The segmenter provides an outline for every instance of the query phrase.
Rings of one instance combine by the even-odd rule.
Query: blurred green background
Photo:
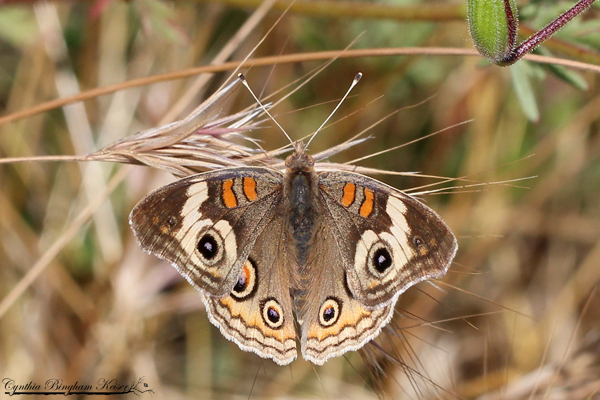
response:
[[[199,297],[171,266],[140,251],[128,226],[128,212],[145,194],[174,178],[146,167],[130,167],[125,179],[56,256],[44,258],[74,224],[79,213],[102,194],[108,180],[124,166],[106,163],[35,162],[0,165],[0,356],[0,378],[40,382],[53,378],[93,385],[100,377],[128,382],[143,377],[159,398],[357,398],[539,398],[592,398],[600,393],[599,344],[600,328],[600,174],[600,82],[597,74],[568,71],[523,61],[510,68],[491,66],[479,57],[416,55],[338,59],[272,111],[294,140],[313,132],[332,110],[358,70],[365,75],[333,119],[342,120],[323,132],[311,146],[316,152],[336,145],[400,108],[408,107],[368,131],[373,138],[331,159],[339,163],[417,139],[461,121],[474,121],[411,145],[361,162],[365,166],[454,178],[466,176],[474,182],[446,183],[444,187],[535,178],[506,184],[478,185],[421,196],[452,228],[459,240],[459,252],[446,278],[433,285],[421,283],[401,297],[394,322],[378,341],[394,360],[370,344],[367,364],[356,352],[315,367],[301,359],[283,368],[240,350],[208,322]],[[0,118],[47,101],[128,80],[209,64],[253,12],[253,5],[212,2],[136,0],[33,4],[26,2],[0,6]],[[185,111],[191,110],[229,75],[217,73],[204,89],[185,95],[197,77],[167,81],[124,90],[0,125],[0,157],[86,154],[135,132],[157,126],[177,101],[184,98]],[[435,9],[464,13],[464,4],[430,1],[415,3],[432,13],[424,22],[364,17],[341,13],[331,16],[289,11],[266,38],[252,57],[343,49],[359,36],[352,48],[415,47],[471,48],[466,21],[456,16],[442,22],[433,17]],[[561,40],[583,60],[599,59],[600,9],[594,8],[563,31]],[[272,94],[322,64],[307,62],[246,69],[248,82],[258,93]],[[522,5],[522,23],[531,28],[541,27],[569,4],[536,2]],[[230,59],[243,60],[282,14],[274,9],[239,45]],[[287,144],[284,136],[267,122],[265,128],[249,133],[268,150]],[[241,110],[253,102],[242,87],[220,106],[221,115]],[[14,302],[9,295],[40,260],[48,266]],[[434,179],[384,176],[380,179],[403,190],[430,184]],[[410,1],[385,4],[400,9]],[[382,368],[373,375],[373,364]]]

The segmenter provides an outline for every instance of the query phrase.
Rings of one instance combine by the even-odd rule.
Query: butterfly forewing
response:
[[[257,237],[273,217],[273,209],[279,206],[282,196],[281,185],[282,175],[275,171],[262,168],[235,168],[206,173],[184,178],[157,190],[146,197],[134,208],[130,216],[130,224],[141,247],[146,251],[171,262],[193,286],[213,296],[226,296],[232,289]]]
[[[456,252],[457,242],[449,228],[435,212],[417,200],[374,179],[358,174],[343,172],[324,172],[319,175],[320,198],[326,223],[331,226],[347,272],[348,285],[353,295],[366,307],[376,307],[390,303],[409,287],[421,281],[444,276]]]

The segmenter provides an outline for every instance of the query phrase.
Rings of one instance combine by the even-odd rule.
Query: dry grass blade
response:
[[[89,220],[91,216],[105,201],[110,193],[124,180],[127,170],[123,168],[118,174],[113,177],[107,185],[104,192],[88,205],[70,224],[67,230],[59,236],[52,245],[31,268],[28,272],[10,292],[0,302],[0,319],[4,316],[6,312],[38,277],[43,273],[50,263],[67,244]]]
[[[88,156],[88,160],[139,164],[165,170],[179,177],[220,168],[253,164],[259,165],[273,163],[272,157],[256,148],[234,143],[235,138],[248,142],[245,133],[259,127],[258,123],[253,121],[262,111],[254,108],[234,114],[221,117],[212,116],[204,107],[197,110],[182,120],[160,127],[147,130],[109,145]],[[215,102],[235,87],[238,83],[234,81],[212,97]],[[193,121],[202,115],[201,122]]]

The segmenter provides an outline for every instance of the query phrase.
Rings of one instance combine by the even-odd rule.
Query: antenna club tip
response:
[[[363,75],[362,72],[358,72],[355,77],[354,80],[357,82],[361,79]]]
[[[246,79],[243,73],[238,73],[238,75],[237,75],[239,80],[243,81],[247,80]]]

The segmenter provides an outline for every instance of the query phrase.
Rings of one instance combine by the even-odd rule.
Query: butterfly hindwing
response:
[[[211,322],[220,329],[225,337],[237,343],[243,350],[253,352],[264,358],[270,358],[280,365],[285,365],[293,361],[297,356],[296,345],[296,336],[290,289],[290,278],[289,269],[293,267],[291,253],[287,247],[289,243],[280,239],[286,235],[284,219],[275,214],[267,229],[260,234],[246,262],[242,268],[237,282],[228,296],[221,298],[204,295],[203,299]]]
[[[335,233],[330,225],[323,223],[315,230],[314,246],[310,251],[306,268],[310,275],[306,289],[306,297],[303,308],[297,311],[301,324],[301,350],[304,358],[316,364],[321,365],[330,358],[339,356],[349,351],[357,350],[376,337],[393,316],[394,303],[379,308],[368,308],[356,299],[348,286],[347,275],[340,250],[335,244]]]

